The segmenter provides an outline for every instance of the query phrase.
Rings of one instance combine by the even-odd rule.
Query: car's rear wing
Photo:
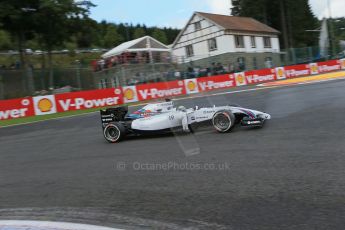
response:
[[[125,119],[125,117],[128,111],[128,106],[121,106],[123,107],[108,108],[104,110],[100,110],[101,119],[102,125],[103,128],[107,126],[110,122],[115,122],[124,121]]]

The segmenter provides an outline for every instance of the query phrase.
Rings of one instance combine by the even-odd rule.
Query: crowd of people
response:
[[[138,64],[159,63],[167,63],[171,62],[171,60],[169,54],[159,53],[154,53],[154,52],[150,54],[147,52],[143,52],[141,53],[126,53],[108,58],[104,58],[97,60],[92,61],[91,64],[92,68],[94,72],[97,72],[115,67],[119,65]]]
[[[219,75],[232,73],[244,71],[245,66],[242,66],[230,64],[226,66],[222,65],[223,64],[219,62],[217,63],[213,62],[210,67],[202,67],[198,66],[194,67],[189,65],[184,71],[171,69],[167,71],[158,73],[151,76],[148,74],[142,73],[140,72],[126,81],[126,85],[133,85],[150,83],[177,80],[196,78],[202,77]]]

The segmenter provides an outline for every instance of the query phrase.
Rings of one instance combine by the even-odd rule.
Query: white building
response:
[[[221,15],[198,12],[195,12],[184,28],[173,43],[172,50],[173,56],[177,57],[180,63],[192,62],[196,65],[204,65],[210,62],[209,59],[225,64],[244,65],[248,69],[263,68],[271,63],[280,65],[280,53],[279,40],[278,36],[280,32],[252,18]]]

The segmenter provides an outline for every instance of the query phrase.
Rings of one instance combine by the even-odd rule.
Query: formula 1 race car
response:
[[[262,127],[265,121],[271,118],[269,114],[255,110],[243,108],[239,106],[230,105],[226,106],[217,106],[201,108],[197,107],[188,109],[183,106],[174,107],[173,101],[168,100],[165,102],[148,104],[141,109],[131,114],[128,114],[128,107],[122,106],[123,107],[110,108],[100,111],[104,136],[107,141],[111,143],[120,142],[125,136],[132,135],[159,134],[176,131],[191,132],[192,134],[199,125],[208,125],[213,126],[216,131],[220,133],[229,133],[236,123],[246,127]]]

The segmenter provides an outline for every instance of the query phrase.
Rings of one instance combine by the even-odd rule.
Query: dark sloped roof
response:
[[[243,17],[231,16],[214,14],[199,12],[195,12],[198,14],[205,18],[206,18],[212,21],[222,27],[228,30],[241,31],[260,32],[277,34],[281,32],[252,18],[247,17]]]

